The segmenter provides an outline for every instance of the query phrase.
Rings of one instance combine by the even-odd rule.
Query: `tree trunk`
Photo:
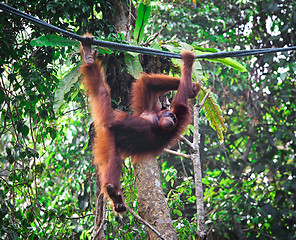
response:
[[[94,210],[95,222],[95,229],[93,237],[94,240],[101,240],[106,239],[103,227],[104,219],[105,215],[106,207],[104,203],[104,197],[102,193],[101,195],[101,190],[98,172],[97,167],[93,165],[95,169],[95,206]],[[89,146],[92,148],[94,140],[96,134],[95,133],[94,125],[93,122],[90,126],[89,131]],[[90,186],[91,188],[91,184],[90,182]],[[92,201],[92,199],[89,200]]]
[[[193,163],[193,165],[195,184],[196,203],[197,211],[197,235],[202,239],[204,239],[206,235],[205,217],[204,204],[203,195],[202,176],[202,172],[200,154],[199,144],[200,140],[199,125],[199,121],[200,107],[197,103],[194,107],[194,122],[193,143],[193,147],[191,155],[191,159]],[[205,100],[206,98],[209,95],[206,95]]]
[[[164,238],[169,240],[178,239],[178,237],[175,231],[169,212],[169,210],[166,198],[163,192],[162,186],[160,178],[160,171],[158,163],[155,158],[150,158],[135,164],[134,165],[134,171],[136,178],[136,182],[138,197],[137,201],[138,205],[138,211],[140,216],[154,227]],[[155,233],[151,230],[147,228],[147,239],[159,239]]]
[[[95,192],[95,222],[96,230],[94,235],[94,239],[103,240],[105,240],[106,239],[103,226],[102,225],[104,222],[106,207],[104,203],[104,197],[102,193],[101,195],[101,191],[99,178],[98,171],[96,171],[96,175]]]
[[[131,38],[130,33],[130,26],[135,24],[135,12],[136,10],[134,6],[131,1],[128,2],[132,5],[131,6],[127,6],[127,5],[124,1],[112,0],[107,0],[111,5],[113,8],[115,13],[113,16],[109,16],[104,15],[105,11],[103,11],[103,12],[104,18],[112,20],[110,21],[114,24],[117,33],[123,33],[127,41],[130,42]]]

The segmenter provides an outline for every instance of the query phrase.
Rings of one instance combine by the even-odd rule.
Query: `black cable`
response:
[[[281,52],[296,50],[296,46],[291,46],[293,47],[277,48],[268,48],[249,50],[244,50],[234,51],[222,52],[207,54],[201,55],[197,55],[196,58],[213,59],[217,58],[236,57],[240,57],[254,55],[258,55],[270,53]]]
[[[146,48],[137,46],[134,46],[123,44],[112,42],[98,40],[86,38],[76,34],[57,27],[47,23],[47,22],[38,19],[28,14],[22,12],[3,3],[0,3],[0,9],[3,9],[2,10],[23,18],[29,21],[45,27],[49,29],[53,30],[57,32],[60,32],[73,38],[81,42],[88,44],[101,46],[123,51],[128,51],[147,54],[153,55],[157,55],[165,57],[174,58],[181,58],[181,55],[176,53],[167,52],[150,48]]]
[[[181,59],[181,54],[173,53],[155,49],[143,47],[129,45],[112,42],[105,41],[86,38],[82,36],[76,34],[60,28],[50,24],[42,20],[40,20],[30,15],[20,11],[3,3],[0,3],[0,9],[7,12],[23,18],[29,21],[55,31],[56,32],[60,32],[77,40],[81,42],[86,44],[97,45],[103,47],[105,47],[122,51],[127,51],[146,54],[152,55],[156,55],[164,57]],[[231,57],[240,57],[253,55],[257,55],[271,53],[289,51],[296,50],[296,45],[291,47],[279,48],[269,48],[249,50],[231,51],[206,54],[197,55],[196,58],[201,59],[213,59]]]

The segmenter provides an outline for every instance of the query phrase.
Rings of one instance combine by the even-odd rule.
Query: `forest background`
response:
[[[85,93],[78,80],[80,75],[69,75],[75,68],[79,68],[80,59],[78,47],[57,42],[57,46],[32,46],[32,40],[38,37],[55,33],[0,11],[0,72],[0,109],[1,115],[0,134],[0,205],[0,239],[91,239],[95,226],[93,212],[94,169],[91,163],[91,150],[88,144],[88,129],[91,122]],[[201,61],[203,86],[211,91],[221,107],[227,129],[222,143],[203,113],[200,119],[200,151],[202,164],[207,233],[208,239],[296,239],[296,164],[295,160],[296,142],[296,120],[295,52],[260,55],[236,59],[249,71],[245,73],[216,62]],[[296,1],[251,1],[247,0],[227,1],[154,1],[147,3],[151,10],[141,42],[155,47],[168,42],[177,42],[184,47],[195,46],[223,51],[288,46],[295,45]],[[127,35],[118,34],[113,22],[115,1],[65,1],[13,1],[7,0],[5,3],[57,26],[83,35],[87,30],[104,40],[127,43]],[[195,239],[195,200],[192,164],[189,160],[164,153],[158,160],[161,168],[162,183],[174,225],[180,239]],[[118,216],[108,210],[104,228],[107,239],[145,239],[146,231],[142,224],[131,215]],[[128,111],[128,89],[131,83],[121,79],[110,83],[114,106]],[[175,60],[149,59],[142,57],[143,70],[151,71],[152,65],[159,65],[168,72],[177,71]],[[108,55],[114,72],[130,72],[124,53],[115,52]],[[126,189],[134,187],[132,168],[127,161],[123,176],[123,185]],[[119,1],[136,14],[140,2],[132,1],[133,7],[129,7],[130,1]],[[136,211],[136,192],[126,196]],[[72,84],[60,86],[70,79]],[[135,20],[131,18],[131,31]],[[160,33],[150,42],[151,36]]]

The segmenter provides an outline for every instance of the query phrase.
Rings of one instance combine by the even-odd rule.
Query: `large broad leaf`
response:
[[[141,64],[138,57],[138,54],[134,54],[134,55],[130,53],[126,52],[125,52],[124,56],[126,65],[127,65],[128,72],[136,79],[138,79],[143,71]]]
[[[231,58],[222,58],[218,59],[208,59],[208,61],[217,62],[221,63],[225,65],[233,68],[238,70],[242,72],[247,72],[247,69],[241,64],[235,60]]]
[[[151,8],[150,6],[143,3],[140,3],[138,10],[134,33],[134,38],[138,44],[139,43],[142,42],[143,38],[143,34],[145,25],[146,25],[149,18],[151,12]]]
[[[70,90],[73,85],[77,82],[81,74],[79,73],[80,64],[78,64],[78,65],[71,70],[71,71],[66,74],[60,82],[55,92],[55,95],[53,109],[55,113],[58,111],[61,106],[62,105],[65,94],[67,94]]]
[[[209,122],[211,127],[216,131],[220,142],[224,141],[223,131],[224,133],[226,131],[226,127],[224,123],[224,119],[222,115],[222,111],[216,100],[213,95],[214,94],[210,92],[204,104],[202,109],[205,113],[206,117]],[[211,90],[205,90],[202,88],[200,92],[200,101],[204,98],[206,94],[206,93]]]
[[[169,52],[176,53],[180,53],[180,47],[178,47],[174,45],[167,44],[163,44],[162,47],[163,47],[169,51]]]
[[[108,48],[104,47],[98,47],[98,45],[96,49],[98,50],[99,54],[106,54],[104,53],[108,54],[112,54],[114,52]]]
[[[31,40],[30,44],[33,46],[40,46],[38,47],[46,46],[55,47],[60,46],[64,47],[65,46],[70,46],[79,45],[79,43],[77,40],[73,40],[62,37],[57,35],[51,34],[52,35],[47,35],[41,36],[32,40]]]
[[[179,53],[184,49],[192,51],[194,47],[194,53],[197,55],[201,55],[219,52],[216,49],[212,48],[207,49],[205,48],[201,48],[196,46],[192,46],[186,43],[182,42],[172,42],[169,44],[165,44],[161,46],[169,50],[170,52]],[[247,72],[246,68],[240,63],[235,60],[231,58],[221,58],[217,59],[202,59],[206,61],[218,62],[238,70],[242,72]]]
[[[206,61],[217,62],[221,63],[225,65],[233,68],[238,70],[242,72],[247,72],[246,68],[241,64],[235,60],[231,58],[220,58],[216,59],[202,59]],[[211,50],[213,51],[208,51],[211,49],[207,49],[207,51],[203,51],[195,50],[194,52],[198,55],[202,55],[211,53],[216,52],[218,51],[214,49]]]
[[[30,44],[33,46],[40,46],[38,47],[45,46],[55,47],[59,46],[63,47],[68,46],[76,46],[80,44],[79,41],[69,39],[61,37],[62,36],[55,35],[51,34],[53,35],[49,35],[41,36],[35,39],[31,40]],[[104,53],[110,54],[114,52],[108,48],[104,47],[99,47],[98,45],[97,49],[100,55],[101,54],[106,54]]]
[[[193,74],[194,79],[199,80],[205,79],[204,78],[204,77],[201,64],[200,61],[195,61],[193,65],[192,72],[192,76]]]

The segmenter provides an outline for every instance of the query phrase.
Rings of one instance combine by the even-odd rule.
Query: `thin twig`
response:
[[[74,109],[67,111],[61,114],[64,115],[65,115],[71,112],[74,112],[80,109],[83,109],[87,107],[87,105],[83,105],[85,106],[78,107]]]
[[[127,206],[126,205],[127,210],[138,220],[140,221],[145,225],[151,229],[160,239],[165,240],[166,240],[155,228],[143,219],[129,207]]]
[[[180,159],[184,173],[186,177],[187,179],[188,177],[188,175],[183,161],[183,157],[180,157]],[[181,149],[181,145],[179,140],[178,144],[180,151]]]
[[[168,149],[164,149],[165,152],[179,156],[187,158],[190,158],[190,155],[179,152],[172,150]]]
[[[181,136],[181,138],[182,142],[188,146],[191,150],[194,149],[194,145],[187,139],[183,136]]]
[[[184,173],[187,179],[188,179],[188,175],[183,161],[183,157],[180,158],[180,159]]]
[[[91,216],[95,215],[92,213],[89,214],[86,214],[82,216],[74,217],[66,217],[67,220],[76,220]]]
[[[165,21],[162,25],[161,29],[150,38],[152,39],[150,39],[145,43],[142,45],[146,46],[148,45],[157,38],[166,27],[167,26],[167,22]]]
[[[200,110],[203,106],[204,105],[206,100],[208,97],[210,93],[210,91],[208,91],[205,96],[202,100],[200,104],[198,106],[198,110]]]

